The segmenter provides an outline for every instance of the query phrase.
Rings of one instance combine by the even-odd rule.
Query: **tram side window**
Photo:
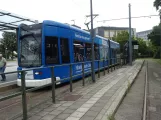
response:
[[[70,58],[69,47],[69,42],[67,38],[60,38],[61,49],[62,63],[69,63],[70,62]]]
[[[108,58],[108,48],[106,47],[104,47],[105,57],[106,61]]]
[[[100,59],[99,52],[99,45],[95,44],[94,47],[94,49],[95,53],[94,51],[95,55],[95,60],[99,60]]]
[[[103,46],[100,46],[100,58],[101,60],[105,59],[105,55],[104,48]]]
[[[92,53],[91,44],[89,43],[85,43],[85,52],[86,50],[85,54],[86,58],[87,61],[91,61],[92,59]]]
[[[58,38],[56,37],[46,36],[45,39],[45,51],[46,59],[45,57],[46,61],[46,64],[58,64],[59,62],[59,58],[58,43]]]
[[[73,45],[74,53],[74,62],[80,62],[84,61],[84,47],[82,42],[74,41]]]

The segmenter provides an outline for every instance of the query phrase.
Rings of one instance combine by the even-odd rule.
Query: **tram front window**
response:
[[[20,51],[19,59],[20,57],[19,63],[20,61],[19,65],[22,67],[37,67],[41,65],[41,36],[39,33],[38,35],[33,33],[29,32],[30,31],[25,29],[26,32],[27,30],[26,35],[21,35],[19,41],[20,39],[20,50],[19,53]],[[24,29],[22,29],[21,32],[23,31],[24,33]]]

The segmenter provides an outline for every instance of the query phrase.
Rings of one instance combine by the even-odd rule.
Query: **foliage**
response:
[[[138,41],[139,47],[137,52],[141,54],[140,57],[152,57],[153,56],[155,51],[155,47],[153,46],[152,42],[148,40],[144,41],[143,39],[139,38],[135,37],[137,38],[133,38]]]
[[[126,31],[122,31],[118,33],[117,36],[114,36],[113,39],[119,43],[120,43],[120,49],[121,53],[123,53],[123,49],[126,42],[128,41],[129,37],[129,33]]]
[[[153,58],[154,57],[155,58],[159,58],[160,57],[159,53],[160,55],[160,47],[161,33],[161,24],[157,26],[155,26],[153,27],[152,32],[148,35],[148,39],[150,39],[151,43],[150,45],[154,54]]]
[[[156,10],[159,10],[159,8],[161,5],[161,0],[155,0],[153,4],[154,7],[156,7]]]
[[[153,5],[156,9],[158,11],[159,9],[160,20],[161,18],[161,9],[158,8],[161,6],[161,0],[155,0],[153,4]]]
[[[4,32],[2,35],[3,38],[1,39],[0,44],[0,51],[3,55],[7,56],[7,59],[10,55],[13,59],[13,52],[16,51],[17,47],[16,42],[16,34],[12,32]]]
[[[160,46],[161,32],[161,25],[157,25],[159,26],[154,26],[151,33],[148,35],[148,39],[150,39],[153,45],[156,46]]]
[[[115,120],[114,114],[109,114],[107,119],[110,120]]]
[[[137,40],[139,45],[138,52],[139,53],[143,54],[143,55],[147,54],[147,47],[146,43],[143,39],[139,38],[135,38],[135,40]]]

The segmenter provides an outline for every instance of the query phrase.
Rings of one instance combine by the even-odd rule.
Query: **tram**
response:
[[[26,87],[33,87],[45,85],[51,83],[51,71],[49,66],[56,66],[58,67],[54,67],[54,73],[56,77],[56,80],[60,81],[57,85],[65,82],[69,82],[68,78],[67,80],[61,80],[69,77],[70,73],[70,66],[64,64],[76,63],[72,65],[72,71],[73,69],[72,75],[77,75],[82,73],[82,62],[84,62],[84,72],[91,70],[91,63],[92,53],[91,44],[92,42],[90,38],[90,33],[79,28],[65,24],[54,21],[44,20],[42,23],[30,25],[21,24],[18,28],[18,70],[23,70],[31,68],[38,68],[30,71],[27,71],[25,75],[26,83]],[[98,60],[105,60],[105,65],[114,64],[117,62],[116,59],[120,46],[117,42],[107,39],[97,35],[94,39],[95,62],[94,63],[95,71],[99,70],[98,69]],[[21,78],[20,80],[21,75],[18,73],[17,85],[21,87]],[[100,67],[103,67],[104,64],[103,61],[100,61]],[[75,80],[81,77],[81,75],[72,79]],[[57,65],[62,65],[58,66]]]

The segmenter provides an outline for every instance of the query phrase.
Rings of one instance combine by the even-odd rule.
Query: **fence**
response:
[[[36,68],[24,70],[11,72],[3,73],[0,74],[6,74],[21,73],[21,92],[18,92],[14,94],[0,98],[0,102],[5,100],[10,99],[17,96],[22,95],[22,102],[23,116],[23,120],[27,120],[27,109],[26,94],[27,92],[31,92],[48,86],[52,86],[52,102],[55,103],[56,101],[55,95],[56,95],[55,91],[55,87],[56,83],[64,80],[69,79],[70,81],[70,92],[74,91],[73,90],[73,86],[72,81],[73,83],[73,78],[78,76],[82,76],[82,86],[85,86],[85,75],[92,72],[92,70],[90,70],[86,72],[84,70],[84,64],[88,62],[79,62],[80,65],[81,63],[82,65],[82,74],[72,75],[72,65],[76,64],[79,64],[78,63],[72,63],[68,64],[58,65],[47,67],[42,67],[45,68],[50,68],[51,72],[51,83],[49,84],[38,87],[33,88],[29,89],[26,90],[25,76],[25,72],[28,71],[39,69],[41,68]],[[115,62],[116,60],[116,64],[110,65],[108,63],[107,67],[105,64],[105,60],[100,60],[95,60],[95,62],[98,62],[98,69],[94,69],[97,70],[98,74],[98,78],[100,78],[100,72],[102,69],[105,76],[106,72],[106,68],[107,70],[108,74],[111,67],[111,71],[115,70],[116,68],[122,66],[124,64],[125,64],[122,59],[114,59]],[[54,72],[54,68],[60,66],[70,66],[70,77],[62,79],[58,81],[56,81],[56,78]],[[103,67],[100,67],[100,62],[102,61],[103,63]],[[112,60],[112,59],[110,60],[111,62]],[[106,60],[106,61],[110,61],[108,60]],[[90,63],[92,62],[90,61],[89,61]]]

